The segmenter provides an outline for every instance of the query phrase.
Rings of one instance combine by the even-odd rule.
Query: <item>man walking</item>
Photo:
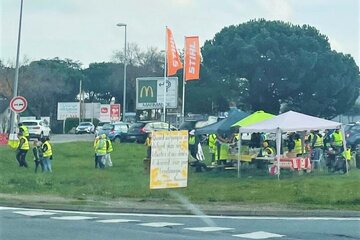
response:
[[[95,151],[96,155],[96,161],[95,168],[99,168],[98,167],[102,169],[105,168],[105,158],[107,150],[106,147],[106,135],[104,134],[103,133],[100,137],[100,138],[96,143]]]
[[[41,141],[43,142],[42,146],[41,146],[43,154],[42,161],[44,168],[43,167],[43,172],[50,171],[48,172],[52,172],[51,164],[52,154],[52,148],[50,143],[49,142],[49,138],[47,137],[43,137]]]
[[[23,137],[23,133],[20,131],[18,134],[19,141],[19,145],[16,152],[16,158],[18,162],[20,167],[28,167],[26,160],[26,155],[29,149],[30,148],[28,139],[24,136]]]

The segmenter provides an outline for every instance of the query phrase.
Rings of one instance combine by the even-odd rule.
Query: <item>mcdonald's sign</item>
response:
[[[152,103],[157,102],[157,81],[153,80],[148,80],[146,81],[140,81],[138,85],[138,102],[141,103]]]
[[[152,97],[154,97],[154,92],[152,87],[150,86],[143,86],[140,91],[140,98],[147,97],[150,95]]]
[[[155,109],[162,109],[164,102],[164,77],[144,77],[136,79],[136,110]],[[167,77],[166,85],[166,89],[167,95],[166,94],[167,104],[167,108],[177,108],[178,96],[178,77]]]

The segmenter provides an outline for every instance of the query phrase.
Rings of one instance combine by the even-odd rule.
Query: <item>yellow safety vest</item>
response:
[[[348,148],[345,152],[344,150],[342,154],[345,159],[349,161],[351,160],[351,150],[349,149]]]
[[[333,142],[335,146],[342,146],[343,144],[343,137],[340,131],[339,133],[335,132],[331,135],[333,135]]]
[[[47,146],[47,150],[43,153],[43,157],[47,158],[48,157],[52,156],[52,149],[51,144],[47,141],[46,141],[42,144],[42,148],[43,148],[45,144]]]
[[[106,148],[106,141],[105,139],[101,139],[97,142],[96,147],[96,153],[101,155],[105,155],[107,151]]]
[[[111,153],[113,150],[113,148],[111,140],[107,140],[108,145],[107,148],[107,153]]]
[[[147,139],[146,137],[145,144],[147,147],[151,147],[151,138],[148,137]]]
[[[317,138],[316,139],[316,143],[315,141],[314,147],[323,147],[324,145],[323,141],[323,137],[317,134],[316,136]]]
[[[295,144],[294,148],[294,152],[297,154],[302,154],[302,146],[301,141],[302,143],[301,139],[297,139],[299,140],[294,140]]]
[[[188,145],[194,145],[195,143],[195,136],[190,136],[189,139],[188,143],[190,144]]]
[[[30,146],[29,145],[28,139],[24,136],[21,136],[20,139],[21,142],[21,139],[24,139],[24,143],[22,145],[20,149],[23,150],[29,150]]]
[[[266,147],[263,152],[263,154],[264,156],[269,155],[274,155],[274,150],[270,147]]]
[[[21,129],[22,132],[24,137],[29,137],[29,132],[27,126],[23,125],[18,128]]]
[[[216,140],[217,138],[215,134],[210,134],[209,137],[209,147],[212,149],[216,148]]]
[[[222,143],[220,146],[220,155],[219,160],[227,160],[228,158],[228,154],[229,148],[228,144]]]

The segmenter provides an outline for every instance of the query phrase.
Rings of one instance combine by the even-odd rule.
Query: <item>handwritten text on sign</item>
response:
[[[152,147],[151,156],[150,189],[177,188],[187,187],[188,169],[188,131],[157,131],[152,133],[152,140],[151,147]]]

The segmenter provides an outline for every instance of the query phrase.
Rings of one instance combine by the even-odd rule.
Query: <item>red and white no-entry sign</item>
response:
[[[12,99],[10,102],[10,108],[13,112],[18,113],[20,113],[26,110],[27,106],[27,101],[24,97],[20,96],[17,96],[13,98]]]

